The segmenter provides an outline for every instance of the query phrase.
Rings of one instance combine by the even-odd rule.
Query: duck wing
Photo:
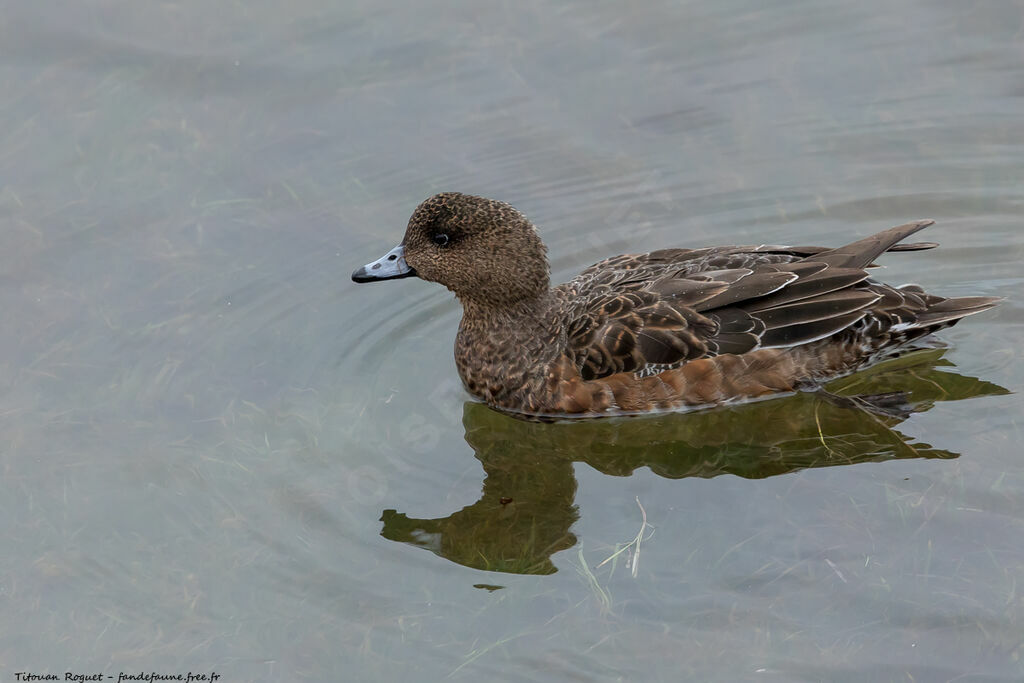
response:
[[[759,348],[790,347],[826,338],[855,324],[870,313],[886,320],[886,328],[901,324],[904,329],[929,319],[929,311],[942,302],[954,302],[913,290],[899,290],[867,279],[872,260],[933,221],[919,221],[892,228],[840,248],[737,247],[697,250],[672,250],[614,257],[589,268],[561,288],[570,304],[567,311],[567,354],[586,381],[622,372],[654,374],[695,359],[722,354],[740,354]],[[942,322],[992,306],[987,300],[963,305],[947,304],[930,317]],[[908,245],[912,249],[931,248],[931,243]]]

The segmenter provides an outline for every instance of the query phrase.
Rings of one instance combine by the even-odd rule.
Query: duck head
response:
[[[444,285],[462,300],[485,305],[499,306],[539,297],[549,290],[549,272],[545,247],[532,223],[520,212],[506,203],[477,196],[449,192],[435,195],[419,205],[411,216],[402,242],[378,260],[357,269],[351,276],[356,283],[415,276]]]

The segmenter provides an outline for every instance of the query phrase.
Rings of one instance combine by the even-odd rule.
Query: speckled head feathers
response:
[[[421,278],[442,284],[455,293],[461,300],[496,306],[536,297],[548,292],[549,274],[545,247],[532,223],[516,209],[503,202],[455,192],[446,192],[434,196],[421,203],[411,216],[403,242],[406,260]]]

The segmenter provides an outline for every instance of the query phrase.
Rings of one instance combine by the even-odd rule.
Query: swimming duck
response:
[[[532,416],[559,417],[644,413],[750,399],[806,388],[857,369],[912,341],[996,305],[998,297],[942,298],[913,285],[891,286],[869,278],[873,260],[886,251],[913,251],[936,247],[935,243],[897,244],[934,221],[921,220],[898,226],[840,247],[732,246],[666,250],[614,256],[588,267],[570,281],[551,288],[545,246],[532,222],[505,202],[448,191],[428,198],[413,211],[402,244],[352,274],[355,283],[415,276],[448,287],[463,305],[463,315],[454,346],[457,370],[468,392],[499,410]]]

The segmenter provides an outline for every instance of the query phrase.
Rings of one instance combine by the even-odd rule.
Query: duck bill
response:
[[[353,272],[352,281],[359,283],[410,277],[416,275],[416,271],[406,263],[404,252],[404,245],[399,244],[379,259],[364,266]]]

